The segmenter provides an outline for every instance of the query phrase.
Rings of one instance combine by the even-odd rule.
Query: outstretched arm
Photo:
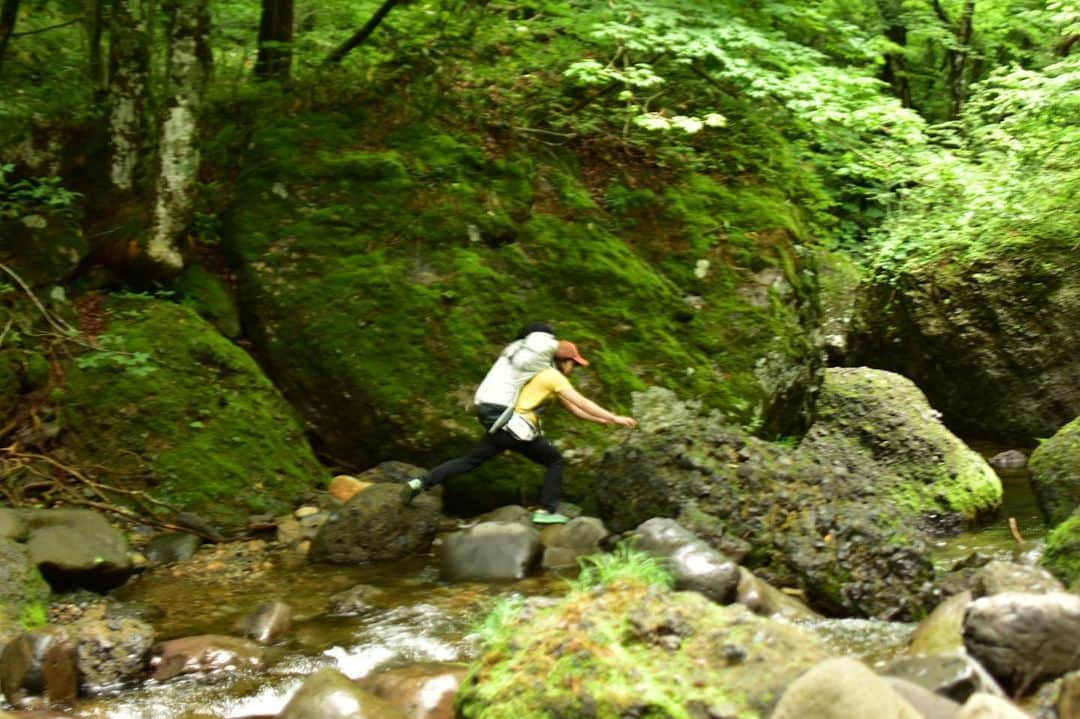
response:
[[[638,422],[631,417],[618,415],[609,411],[582,395],[573,388],[568,388],[559,393],[559,400],[577,417],[602,424],[615,424],[626,427],[636,427]]]

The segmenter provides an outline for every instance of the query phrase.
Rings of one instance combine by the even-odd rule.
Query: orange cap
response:
[[[556,359],[564,360],[569,359],[582,366],[588,366],[589,362],[579,354],[577,347],[573,343],[564,340],[560,340],[555,355]]]

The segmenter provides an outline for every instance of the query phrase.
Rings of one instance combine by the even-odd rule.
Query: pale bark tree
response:
[[[198,129],[199,116],[211,67],[209,40],[210,19],[209,0],[166,0],[164,7],[168,19],[166,88],[160,130],[158,135],[159,157],[151,231],[147,247],[147,256],[162,269],[175,272],[183,268],[183,257],[178,246],[179,235],[189,225],[200,164]]]
[[[109,176],[113,186],[123,192],[134,192],[137,177],[141,174],[142,159],[146,148],[151,144],[149,140],[150,127],[147,109],[150,89],[151,27],[154,11],[152,0],[114,0],[110,30],[110,76],[108,96],[110,159]]]

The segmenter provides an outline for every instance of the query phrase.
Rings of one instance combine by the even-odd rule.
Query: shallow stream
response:
[[[165,616],[154,623],[159,639],[210,633],[236,634],[233,623],[265,602],[279,599],[288,603],[294,611],[294,624],[286,639],[273,647],[275,659],[270,668],[258,673],[239,672],[147,683],[112,696],[83,700],[74,708],[77,715],[121,719],[173,719],[189,713],[207,713],[227,718],[277,714],[306,676],[321,666],[336,666],[350,677],[359,678],[379,670],[422,662],[469,661],[478,649],[471,630],[498,598],[514,594],[556,596],[566,591],[566,577],[548,574],[511,584],[449,584],[439,580],[437,562],[429,557],[369,567],[311,566],[301,556],[272,557],[244,572],[226,572],[228,558],[205,565],[202,571],[157,570],[143,575],[117,592],[118,598],[145,602],[165,609]],[[1024,471],[1002,472],[1006,500],[999,518],[976,531],[941,541],[936,546],[935,562],[944,569],[975,551],[1010,560],[1019,552],[1038,552],[1045,531]],[[858,657],[872,663],[888,657],[904,644],[915,625],[871,620],[820,620],[811,625],[837,652]],[[346,617],[327,614],[328,597],[362,583],[383,589],[370,611],[360,616]],[[1020,549],[1007,526],[1010,515],[1028,542]]]

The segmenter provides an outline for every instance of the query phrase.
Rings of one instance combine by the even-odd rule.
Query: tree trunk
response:
[[[327,65],[338,64],[350,52],[361,44],[369,37],[388,14],[402,0],[385,0],[372,17],[361,29],[329,55],[323,63]]]
[[[102,56],[102,46],[104,7],[104,0],[88,0],[85,10],[85,25],[88,47],[88,63],[90,80],[96,90],[102,89],[105,85],[104,64]]]
[[[110,159],[110,180],[115,188],[124,192],[134,192],[137,180],[143,174],[142,161],[145,148],[150,146],[147,106],[150,86],[151,25],[154,14],[151,0],[114,0],[110,33],[110,80],[108,88]]]
[[[2,65],[7,47],[16,27],[18,12],[21,0],[3,0],[3,3],[0,7],[0,68]]]
[[[889,84],[905,108],[911,108],[911,89],[906,67],[906,61],[903,53],[888,53],[885,57],[885,62],[882,79]],[[907,28],[902,25],[890,25],[886,30],[886,35],[890,41],[899,46],[907,46]]]
[[[958,25],[955,30],[956,47],[949,50],[947,56],[950,99],[949,119],[954,120],[958,118],[966,98],[967,88],[967,68],[973,32],[973,22],[975,7],[975,0],[965,0],[963,14]]]
[[[147,246],[147,256],[162,269],[169,272],[177,272],[183,268],[183,258],[178,246],[178,239],[190,221],[200,164],[198,119],[211,66],[209,39],[210,19],[209,0],[167,0],[165,7],[168,19],[167,54],[167,86],[159,135],[160,154],[151,232]]]
[[[292,48],[294,21],[294,0],[262,0],[262,12],[260,22],[258,42],[258,53],[254,69],[255,77],[262,79],[275,79],[283,82],[289,79],[292,57]]]

